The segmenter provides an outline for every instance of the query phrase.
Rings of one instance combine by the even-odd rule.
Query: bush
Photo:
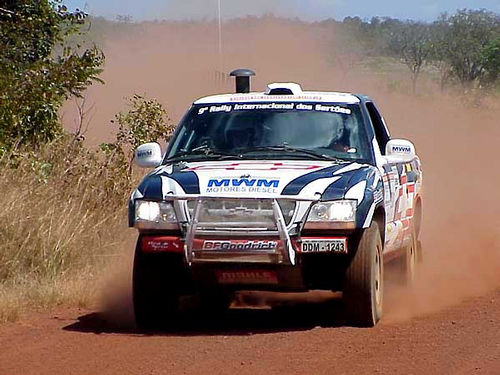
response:
[[[3,245],[0,250],[0,321],[16,319],[20,311],[26,306],[47,306],[67,302],[81,304],[92,299],[94,292],[87,287],[96,281],[102,273],[110,254],[124,254],[123,247],[127,239],[126,204],[133,186],[137,184],[139,176],[134,173],[129,163],[134,145],[148,141],[161,140],[170,136],[173,127],[164,108],[156,101],[135,95],[129,100],[130,110],[114,116],[119,125],[115,141],[94,151],[86,148],[81,137],[63,134],[52,141],[34,149],[28,146],[20,146],[5,153],[0,160],[0,206],[0,241]]]
[[[115,173],[130,176],[132,167],[133,155],[133,150],[141,144],[154,141],[164,141],[168,142],[174,130],[174,126],[162,104],[155,99],[149,99],[135,93],[131,98],[128,99],[129,111],[118,113],[112,123],[118,125],[118,130],[116,136],[116,140],[112,143],[101,144],[101,150],[106,154],[109,161],[107,168]]]

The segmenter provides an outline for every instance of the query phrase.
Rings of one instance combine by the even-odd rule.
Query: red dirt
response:
[[[373,329],[360,329],[343,326],[340,318],[332,323],[330,318],[335,317],[336,300],[301,305],[296,299],[293,305],[274,309],[232,309],[226,317],[218,321],[191,320],[173,332],[142,332],[123,326],[119,328],[95,312],[83,310],[64,310],[51,314],[35,315],[15,324],[0,327],[0,374],[49,375],[66,374],[228,374],[450,374],[500,374],[500,290],[478,298],[474,298],[438,313],[396,324],[384,320]]]

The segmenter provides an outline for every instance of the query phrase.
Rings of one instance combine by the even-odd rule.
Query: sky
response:
[[[306,20],[320,20],[328,18],[333,18],[340,20],[347,16],[358,16],[365,19],[369,19],[374,16],[386,16],[394,18],[430,21],[435,19],[443,12],[453,13],[458,9],[486,9],[500,14],[500,0],[375,0],[238,0],[220,0],[223,17],[227,19],[247,15],[259,15],[270,13],[281,16],[296,17]],[[70,9],[79,8],[95,16],[103,16],[115,20],[117,15],[130,16],[135,21],[161,19],[175,20],[213,18],[217,15],[217,6],[218,0],[65,0],[64,2]]]

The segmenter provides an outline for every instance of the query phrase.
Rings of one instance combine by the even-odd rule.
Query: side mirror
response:
[[[139,146],[135,151],[135,158],[134,158],[136,165],[142,168],[154,168],[160,165],[162,161],[162,155],[161,146],[155,142],[147,143]]]
[[[386,145],[386,157],[390,162],[394,161],[395,162],[407,162],[413,160],[416,156],[415,147],[413,143],[407,140],[401,139],[391,139]]]

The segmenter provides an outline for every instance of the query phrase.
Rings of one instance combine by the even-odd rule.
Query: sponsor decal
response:
[[[395,153],[401,153],[410,154],[411,152],[411,147],[407,146],[392,146],[392,152]]]
[[[224,284],[277,284],[278,280],[276,272],[272,271],[262,270],[254,270],[224,271],[218,270],[216,272],[216,276],[219,283]]]
[[[276,187],[277,189],[281,180],[278,179],[253,178],[213,178],[208,181],[206,193],[277,193]]]
[[[142,251],[150,253],[167,252],[184,252],[184,244],[182,240],[178,237],[169,236],[165,236],[151,237],[147,236],[142,238],[141,247]]]
[[[273,250],[278,248],[278,241],[260,240],[205,240],[202,246],[202,250],[226,250],[233,251],[256,250]]]
[[[151,150],[145,150],[143,151],[138,151],[137,154],[137,158],[142,159],[140,158],[144,158],[151,157],[153,155],[153,151]]]

